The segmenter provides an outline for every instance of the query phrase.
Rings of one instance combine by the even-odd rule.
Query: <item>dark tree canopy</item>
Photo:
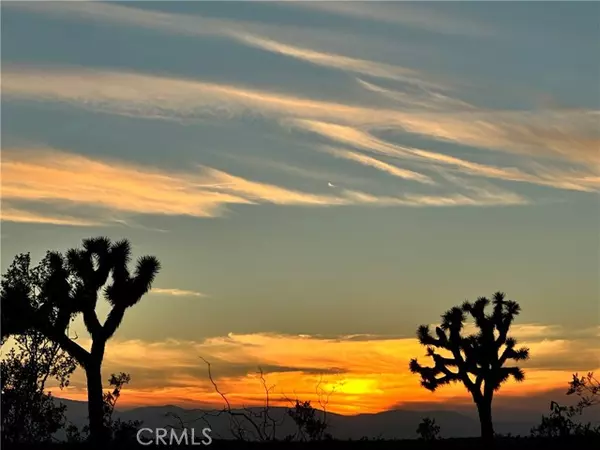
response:
[[[4,276],[2,283],[2,338],[35,329],[57,342],[84,366],[88,358],[86,351],[69,339],[67,329],[72,318],[77,314],[82,314],[86,328],[93,340],[106,341],[111,338],[121,323],[126,309],[136,304],[150,289],[153,281],[160,268],[159,260],[150,256],[144,256],[138,260],[134,274],[130,274],[128,267],[131,257],[131,248],[127,239],[113,243],[107,238],[102,237],[83,240],[83,249],[71,249],[64,255],[58,252],[48,252],[38,267],[31,269],[29,254],[18,255]],[[98,291],[104,286],[104,296],[112,308],[104,324],[101,324],[95,311],[98,300]]]
[[[149,255],[138,259],[134,272],[130,274],[131,247],[127,240],[113,242],[104,236],[84,240],[82,248],[69,249],[64,255],[58,252],[48,252],[38,267],[31,269],[29,255],[18,255],[2,280],[1,292],[2,338],[36,331],[57,344],[68,353],[85,369],[87,380],[90,433],[92,439],[100,443],[105,441],[108,434],[103,422],[103,398],[101,368],[107,341],[112,337],[122,321],[126,310],[136,304],[150,289],[153,281],[160,268],[159,260]],[[82,315],[85,326],[92,339],[92,345],[89,351],[83,348],[70,337],[68,328],[71,321],[78,314]],[[96,310],[99,294],[102,289],[105,298],[112,307],[103,325],[99,320]]]
[[[86,357],[81,348],[68,338],[67,329],[72,318],[77,314],[82,313],[86,328],[93,339],[108,340],[115,332],[122,320],[126,309],[136,304],[149,289],[160,268],[159,260],[150,256],[139,258],[133,276],[127,268],[132,256],[129,242],[125,240],[112,243],[107,237],[84,239],[82,249],[71,249],[65,254],[49,251],[38,267],[31,269],[29,254],[22,254],[17,256],[2,279],[2,338],[23,333],[32,328],[36,329],[59,343],[84,366]],[[104,296],[112,307],[105,323],[100,324],[95,310],[98,299],[98,291],[104,286]]]

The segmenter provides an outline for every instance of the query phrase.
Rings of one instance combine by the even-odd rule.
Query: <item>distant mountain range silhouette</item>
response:
[[[440,425],[442,437],[479,437],[480,428],[475,409],[471,405],[459,406],[458,410],[452,405],[439,405],[440,409],[431,410],[421,409],[422,405],[414,409],[397,409],[371,414],[362,414],[351,416],[328,413],[330,426],[328,430],[336,439],[359,439],[363,437],[391,439],[412,439],[417,437],[416,430],[423,417],[431,417]],[[159,428],[178,424],[177,420],[167,415],[169,413],[177,415],[200,435],[200,431],[208,425],[200,420],[191,423],[187,422],[200,417],[203,412],[171,405],[164,406],[148,406],[115,411],[114,418],[125,420],[142,420],[144,427]],[[500,408],[495,413],[494,423],[497,434],[528,435],[532,426],[539,424],[542,414],[548,414],[547,407],[538,411]],[[57,398],[56,400],[67,405],[67,420],[80,427],[87,423],[87,402],[75,401]],[[208,417],[214,438],[231,439],[229,416],[223,414],[216,417]],[[288,417],[278,429],[278,437],[282,438],[297,431],[293,421]],[[287,408],[279,407],[271,407],[271,416],[278,420],[287,414]],[[587,419],[600,423],[600,416]],[[61,439],[63,435],[57,434],[57,438]],[[445,409],[452,406],[453,410]]]

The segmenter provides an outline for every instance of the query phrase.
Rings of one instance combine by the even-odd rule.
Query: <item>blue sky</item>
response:
[[[130,311],[118,334],[119,339],[160,342],[171,340],[200,342],[229,334],[412,336],[418,323],[434,322],[451,305],[502,289],[523,305],[522,322],[563,329],[563,341],[576,331],[598,327],[599,219],[598,212],[600,121],[599,4],[591,2],[464,2],[367,3],[347,2],[218,3],[214,2],[2,2],[2,271],[16,253],[30,251],[36,260],[48,249],[66,249],[93,235],[130,238],[136,255],[155,254],[164,265],[155,285],[160,289]]]

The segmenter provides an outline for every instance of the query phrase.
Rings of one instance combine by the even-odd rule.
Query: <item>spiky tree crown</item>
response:
[[[482,296],[472,303],[467,301],[460,307],[453,307],[442,316],[441,326],[435,328],[435,336],[432,336],[429,325],[421,325],[417,331],[417,336],[421,344],[427,347],[427,355],[435,362],[432,367],[421,366],[415,358],[410,361],[409,367],[412,372],[420,375],[422,386],[434,392],[438,387],[454,382],[462,382],[471,393],[483,395],[481,391],[482,383],[488,393],[495,391],[511,376],[517,381],[524,380],[524,371],[518,367],[503,367],[508,360],[520,361],[529,358],[529,349],[524,347],[517,349],[517,340],[507,336],[510,327],[514,319],[520,312],[520,306],[514,301],[505,299],[505,293],[497,292],[492,301]],[[466,336],[461,335],[468,315],[474,320],[479,332]],[[451,356],[442,356],[435,349],[441,349]],[[486,309],[491,303],[493,307],[491,314],[486,313]]]
[[[154,279],[160,268],[159,261],[155,257],[146,256],[139,259],[134,274],[131,275],[127,266],[131,258],[131,249],[128,240],[112,242],[107,237],[84,239],[82,249],[71,249],[64,255],[58,252],[48,252],[41,264],[34,271],[29,268],[30,260],[27,254],[17,257],[2,282],[2,336],[26,331],[27,328],[44,329],[54,335],[64,335],[71,318],[76,314],[83,313],[84,322],[93,339],[100,338],[105,340],[111,337],[121,322],[125,310],[137,303],[150,288]],[[104,296],[113,307],[105,323],[101,325],[95,312],[99,291],[105,285]],[[110,276],[112,280],[107,286]]]

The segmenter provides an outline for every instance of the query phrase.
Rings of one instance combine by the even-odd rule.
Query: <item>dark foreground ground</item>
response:
[[[492,446],[483,444],[479,439],[448,439],[432,442],[427,442],[415,440],[371,440],[349,441],[299,442],[250,443],[235,441],[214,441],[208,446],[201,445],[187,446],[142,445],[134,444],[105,446],[101,450],[138,450],[155,448],[160,449],[196,449],[205,448],[209,450],[217,449],[230,450],[276,450],[283,449],[302,450],[306,449],[349,450],[385,450],[389,449],[416,450],[434,449],[447,450],[461,449],[478,450],[490,450]],[[514,449],[519,450],[540,450],[544,449],[571,450],[591,450],[600,449],[600,436],[591,438],[562,438],[550,439],[528,438],[497,438],[493,446],[494,450]],[[40,450],[80,450],[95,449],[91,444],[63,444],[57,443],[42,445],[2,445],[2,450],[12,449],[17,450],[23,449]]]

